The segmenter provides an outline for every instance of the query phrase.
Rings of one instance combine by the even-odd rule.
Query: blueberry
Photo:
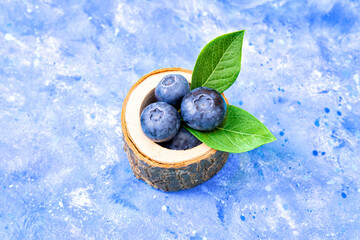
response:
[[[180,118],[178,113],[176,109],[172,106],[164,102],[156,102],[149,105],[142,111],[140,119],[143,132],[145,133],[145,135],[155,142],[163,142],[168,141],[174,137],[177,133],[180,127]]]
[[[168,142],[166,143],[165,147],[169,149],[178,150],[185,150],[190,149],[197,146],[201,144],[201,141],[199,140],[192,134],[186,129],[184,127],[180,127],[180,129],[176,136]]]
[[[186,95],[184,97],[181,104],[181,114],[183,118],[187,125],[194,129],[201,131],[210,131],[214,129],[221,124],[225,116],[227,106],[225,101],[223,97],[216,91],[212,89],[205,87],[200,87],[193,90]]]
[[[169,74],[171,75],[166,75],[159,83],[155,89],[155,96],[158,102],[165,102],[173,106],[178,109],[180,106],[182,98],[190,91],[189,83],[188,82],[182,75],[178,74]]]

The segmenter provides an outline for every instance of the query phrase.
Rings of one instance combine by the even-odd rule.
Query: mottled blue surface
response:
[[[0,239],[268,239],[359,239],[360,233],[360,16],[360,2],[355,0],[292,0],[157,1],[15,0],[1,0],[0,7]],[[143,75],[153,70],[166,67],[180,67],[192,69],[199,51],[209,41],[219,35],[246,28],[243,50],[242,69],[237,82],[225,92],[231,104],[242,107],[260,119],[279,140],[247,153],[231,155],[226,165],[215,177],[194,189],[173,193],[165,193],[153,189],[134,177],[122,147],[120,113],[123,100],[130,87]]]

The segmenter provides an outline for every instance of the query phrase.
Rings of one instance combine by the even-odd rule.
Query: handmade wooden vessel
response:
[[[170,74],[182,74],[190,83],[192,71],[179,68],[164,68],[152,72],[144,76],[136,83],[132,86],[125,99],[122,108],[121,120],[124,145],[124,149],[127,154],[132,171],[137,178],[144,181],[152,187],[165,191],[176,191],[191,188],[206,181],[215,175],[224,165],[228,157],[229,153],[215,150],[203,144],[188,150],[171,150],[163,147],[147,138],[142,131],[140,121],[140,116],[143,109],[151,103],[156,101],[154,94],[154,90],[157,85],[164,76]]]

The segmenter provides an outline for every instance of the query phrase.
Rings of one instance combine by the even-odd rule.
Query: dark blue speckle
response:
[[[278,97],[277,100],[278,103],[282,104],[287,102],[287,99],[286,99],[282,97]]]
[[[280,136],[283,136],[285,134],[283,133],[285,132],[281,131],[279,132]]]
[[[218,217],[223,224],[224,222],[224,217],[225,213],[224,212],[225,204],[220,201],[218,201],[216,205]]]
[[[315,126],[318,127],[320,126],[319,121],[319,119],[316,119],[314,123]]]
[[[243,102],[241,101],[239,101],[239,105],[243,105]]]
[[[316,150],[314,150],[312,154],[315,156],[318,156],[318,151]]]
[[[167,229],[165,230],[170,233],[174,236],[175,240],[176,239],[178,238],[178,234],[177,233]]]
[[[320,154],[324,156],[326,153],[327,152],[323,152]]]
[[[111,199],[117,204],[119,204],[123,206],[124,207],[128,208],[132,210],[139,211],[139,209],[130,201],[126,199],[122,198],[121,198],[119,194],[112,194]]]
[[[57,74],[56,77],[57,80],[64,81],[68,83],[71,83],[80,81],[82,78],[82,76],[75,75],[73,76],[61,75]]]
[[[203,239],[197,232],[195,236],[191,236],[190,239],[191,240],[202,240]]]
[[[328,108],[326,108],[324,109],[325,113],[329,113],[330,111],[330,109]]]
[[[342,198],[346,198],[347,196],[343,191],[341,194]]]
[[[343,114],[339,111],[337,111],[337,115],[340,116]]]
[[[118,95],[116,92],[111,91],[110,94],[110,96],[115,98],[119,96]]]
[[[240,219],[243,221],[245,221],[245,216],[243,215],[241,215]]]

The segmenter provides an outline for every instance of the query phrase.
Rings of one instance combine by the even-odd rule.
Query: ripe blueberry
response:
[[[159,83],[155,89],[155,96],[158,102],[165,102],[173,106],[178,109],[180,106],[182,98],[190,91],[190,89],[188,81],[182,75],[178,74],[169,74],[171,75],[166,75]]]
[[[178,150],[185,150],[190,149],[197,146],[201,144],[201,141],[199,140],[192,134],[186,129],[184,127],[180,127],[180,129],[176,136],[168,142],[166,143],[165,147],[169,149]]]
[[[181,104],[181,114],[183,118],[187,125],[194,129],[201,131],[210,131],[214,129],[221,124],[225,116],[227,106],[225,101],[223,97],[216,91],[212,89],[205,87],[200,87],[193,90],[186,95],[184,97]]]
[[[174,137],[177,133],[180,127],[180,118],[178,113],[176,109],[172,106],[164,102],[156,102],[149,105],[142,111],[140,119],[143,132],[145,133],[145,135],[155,142],[163,142],[168,141]]]

